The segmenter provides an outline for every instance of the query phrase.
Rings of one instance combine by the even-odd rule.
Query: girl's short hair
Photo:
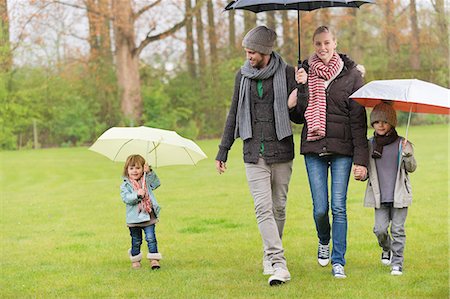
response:
[[[143,168],[145,163],[145,159],[140,155],[130,155],[127,159],[124,166],[123,172],[123,176],[127,177],[128,175],[128,167],[131,166],[139,165]]]
[[[336,36],[334,32],[329,27],[322,25],[323,26],[319,26],[314,32],[312,39],[314,41],[315,36],[322,33],[326,32],[330,33],[333,37],[333,40],[336,40]]]

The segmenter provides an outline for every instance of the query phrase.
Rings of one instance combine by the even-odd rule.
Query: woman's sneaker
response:
[[[402,271],[402,267],[400,266],[393,266],[391,269],[391,275],[395,276],[399,276],[403,274]]]
[[[324,245],[319,242],[318,247],[318,263],[323,267],[327,266],[329,262],[329,258],[330,254],[329,244],[325,245]]]
[[[388,251],[383,251],[381,257],[381,262],[382,264],[387,266],[391,264],[392,253],[389,249]]]
[[[272,275],[269,277],[268,282],[270,286],[274,286],[282,284],[290,280],[291,278],[289,271],[287,269],[279,268],[275,268],[274,271],[273,275]]]
[[[347,276],[345,275],[344,268],[345,267],[340,264],[336,263],[332,265],[332,273],[335,278],[346,278]]]
[[[274,269],[272,265],[272,262],[268,260],[263,260],[263,275],[270,275],[274,274]]]

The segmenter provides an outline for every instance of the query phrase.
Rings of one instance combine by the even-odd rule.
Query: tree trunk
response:
[[[191,0],[185,0],[185,8],[187,17],[186,22],[186,61],[189,73],[192,78],[196,78],[196,69],[195,64],[194,47],[193,28],[192,11]]]
[[[203,27],[202,12],[200,8],[196,13],[195,18],[196,16],[196,23],[197,41],[198,57],[200,73],[200,79],[201,77],[202,79],[205,74],[206,62],[205,52],[204,37],[204,29]],[[200,0],[196,0],[197,6],[199,1]]]
[[[289,64],[296,65],[298,60],[297,55],[298,50],[297,37],[293,33],[293,25],[289,22],[288,11],[284,10],[281,12],[282,18],[283,42],[282,46],[280,50],[284,58]]]
[[[141,95],[141,91],[139,69],[139,58],[136,52],[135,40],[134,23],[132,9],[130,0],[123,0],[119,1],[112,1],[113,5],[114,19],[114,30],[116,54],[116,66],[118,83],[121,94],[121,109],[125,118],[132,126],[141,124],[142,112],[143,107]]]
[[[117,111],[118,104],[117,91],[117,80],[114,74],[113,55],[111,46],[110,27],[111,12],[110,9],[110,0],[86,0],[87,13],[89,28],[89,43],[90,47],[89,66],[89,72],[90,74],[89,83],[93,85],[96,94],[91,96],[100,103],[99,119],[107,125],[112,126],[117,123],[119,115]]]
[[[410,65],[413,70],[417,70],[420,69],[420,34],[418,26],[417,12],[416,7],[416,1],[414,0],[410,0],[410,11],[411,33],[411,44],[410,61]]]
[[[247,11],[244,11],[244,31],[243,35],[245,36],[245,34],[256,26],[256,24],[257,18],[255,13]]]
[[[385,28],[384,28],[386,39],[386,46],[389,63],[391,67],[395,68],[396,65],[395,60],[397,59],[395,54],[397,49],[395,31],[396,25],[395,27],[394,10],[395,6],[393,0],[386,0],[385,7]]]
[[[443,56],[444,56],[447,62],[446,64],[448,67],[449,61],[449,33],[448,14],[446,14],[445,0],[435,0],[435,10],[437,15],[438,31],[438,35],[442,49]]]
[[[0,15],[1,21],[0,26],[1,24],[0,31],[0,70],[7,72],[11,69],[12,65],[12,56],[10,44],[9,33],[9,20],[8,13],[7,0],[0,0]]]
[[[363,56],[362,58],[363,51],[360,40],[361,38],[361,32],[360,20],[358,16],[358,10],[356,9],[351,9],[351,13],[353,21],[352,23],[354,24],[350,29],[351,34],[350,37],[349,50],[350,48],[352,52],[351,54],[356,62],[358,62],[362,61]]]
[[[235,20],[235,12],[236,11],[232,10],[228,12],[229,30],[229,42],[230,56],[232,56],[235,51],[236,53],[237,48],[236,39]]]
[[[208,0],[207,3],[208,26],[208,32],[209,44],[210,50],[211,64],[213,68],[217,65],[218,59],[217,43],[217,39],[215,30],[214,11],[212,0]]]
[[[268,11],[267,14],[267,27],[276,31],[277,24],[276,23],[276,15],[275,11]],[[275,40],[274,47],[277,47],[277,40]]]

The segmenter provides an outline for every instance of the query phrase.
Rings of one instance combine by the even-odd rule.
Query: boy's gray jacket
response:
[[[399,161],[399,165],[397,173],[394,194],[394,202],[393,204],[394,208],[402,208],[410,206],[412,202],[412,191],[408,173],[410,172],[414,172],[417,166],[413,153],[413,149],[410,143],[407,144],[405,151],[406,156],[402,155],[402,146],[403,138],[401,138],[399,145],[398,157]],[[369,160],[368,173],[369,177],[364,200],[364,207],[380,208],[381,204],[381,197],[375,159],[371,158]],[[373,138],[371,138],[368,143],[369,151],[370,154],[373,149]]]
[[[139,214],[138,207],[138,203],[142,200],[138,196],[137,192],[133,188],[132,184],[127,177],[123,177],[123,182],[120,187],[121,191],[121,196],[123,201],[126,205],[126,223],[130,224],[133,223],[139,223],[149,221],[151,220],[150,215],[146,212],[142,210]],[[152,191],[160,186],[160,182],[158,177],[154,171],[150,171],[152,172],[146,174],[145,180],[151,201],[153,210],[156,217],[159,218],[160,207],[156,200],[156,198]]]

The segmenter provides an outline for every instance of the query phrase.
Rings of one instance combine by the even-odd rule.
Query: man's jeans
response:
[[[138,255],[140,253],[140,249],[142,242],[142,229],[145,233],[145,237],[148,247],[149,253],[158,253],[156,236],[155,233],[155,224],[144,227],[129,227],[131,239],[131,255],[134,256]]]
[[[337,263],[345,266],[345,261],[347,226],[346,203],[348,184],[352,166],[352,157],[339,155],[331,155],[321,156],[314,154],[306,154],[305,161],[313,203],[313,213],[319,242],[324,245],[329,244],[330,236],[330,225],[328,212],[329,208],[328,195],[328,169],[331,168],[331,209],[333,217],[331,231],[333,244],[332,249],[331,260],[332,264]]]
[[[286,216],[286,206],[288,187],[292,171],[292,161],[283,163],[267,164],[264,159],[260,158],[257,164],[245,163],[247,179],[250,191],[254,200],[255,212],[259,230],[263,241],[264,253],[264,259],[271,261],[273,266],[287,269],[281,238],[283,233]]]

